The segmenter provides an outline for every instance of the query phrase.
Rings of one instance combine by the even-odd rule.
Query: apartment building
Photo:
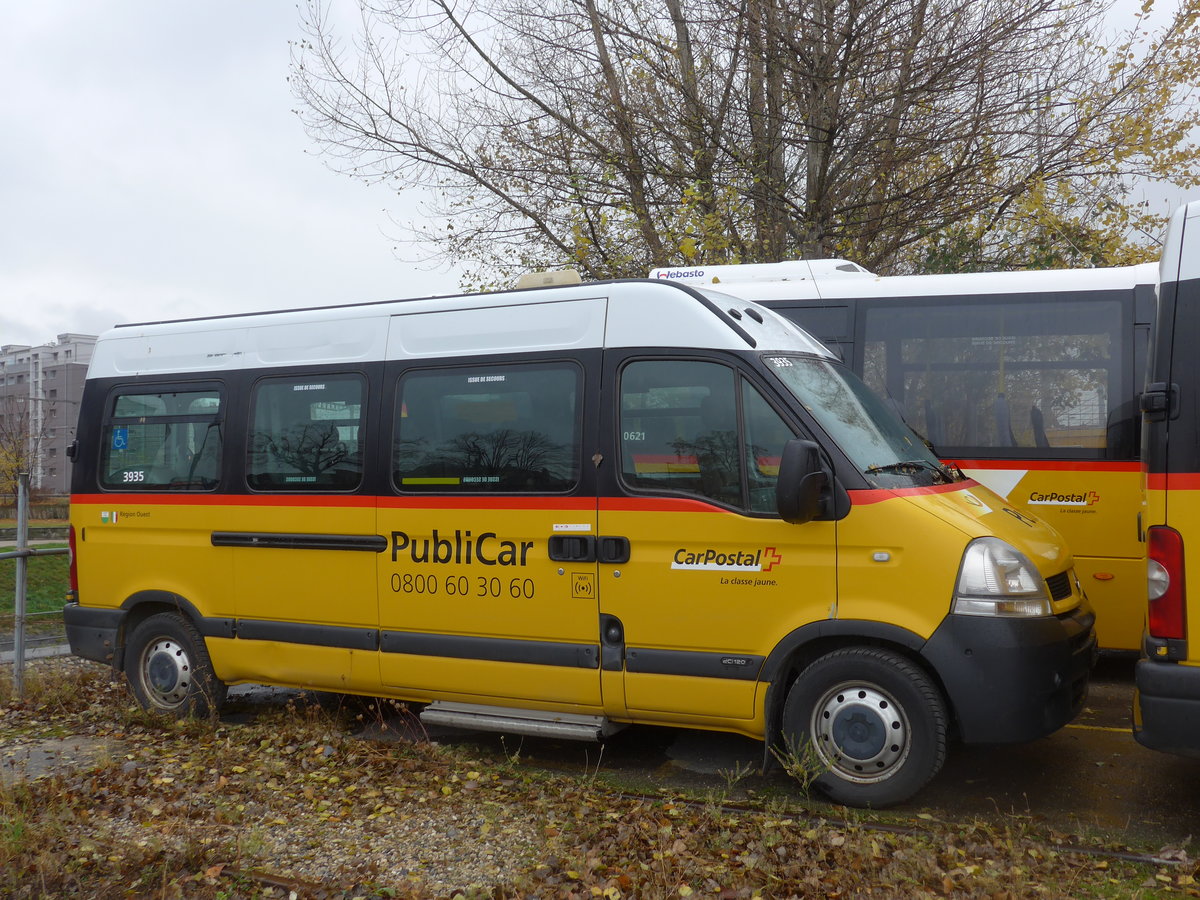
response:
[[[50,495],[65,495],[69,492],[70,464],[66,451],[73,440],[87,369],[97,337],[93,335],[66,333],[58,335],[56,341],[38,346],[0,345],[0,441],[8,445],[9,453],[24,440],[25,458],[29,460],[30,482],[34,491]]]

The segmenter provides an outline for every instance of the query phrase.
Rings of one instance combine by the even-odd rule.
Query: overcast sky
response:
[[[0,120],[3,124],[0,152],[0,344],[46,344],[62,332],[98,333],[116,323],[457,292],[457,274],[405,261],[391,218],[410,220],[417,199],[331,173],[291,111],[296,104],[288,86],[289,42],[300,36],[295,0],[207,0],[201,3],[168,3],[151,0],[38,0],[9,4],[0,35]]]
[[[296,4],[279,0],[207,0],[201,3],[63,0],[9,4],[0,36],[0,120],[4,124],[0,147],[0,344],[42,344],[65,332],[97,333],[117,323],[250,310],[457,292],[457,275],[399,261],[391,220],[415,205],[392,192],[329,171],[292,111],[296,105],[288,87],[289,41],[300,37]]]

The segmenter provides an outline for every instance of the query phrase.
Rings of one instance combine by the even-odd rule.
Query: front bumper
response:
[[[940,675],[951,705],[961,740],[965,743],[1003,743],[1028,741],[1050,734],[1074,719],[1086,704],[1089,676],[1098,652],[1094,628],[1095,614],[1084,605],[1069,613],[1055,617],[1018,618],[948,615],[921,652]]]
[[[1135,669],[1134,736],[1138,743],[1151,749],[1200,759],[1200,667],[1143,658],[1137,662]]]
[[[74,602],[65,606],[63,612],[66,635],[73,654],[82,658],[106,663],[119,668],[121,647],[119,641],[123,631],[122,626],[127,612],[121,609],[83,607]]]

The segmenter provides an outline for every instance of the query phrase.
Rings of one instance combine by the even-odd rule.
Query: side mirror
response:
[[[803,524],[817,518],[823,511],[823,500],[829,487],[830,477],[822,465],[818,445],[812,441],[794,439],[787,442],[783,448],[776,488],[777,511],[783,520],[792,524]]]

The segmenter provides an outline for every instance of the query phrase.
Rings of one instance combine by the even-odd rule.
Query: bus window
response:
[[[742,503],[734,371],[723,365],[703,361],[637,361],[625,367],[621,381],[620,418],[623,480],[633,488],[684,491],[734,505]]]
[[[362,425],[362,399],[366,391],[363,379],[357,376],[340,375],[316,377],[308,376],[264,379],[254,386],[251,404],[251,431],[247,464],[247,482],[252,489],[263,491],[354,490],[362,481],[363,467],[359,436]]]
[[[126,490],[213,490],[218,483],[221,452],[220,393],[216,387],[190,390],[165,389],[156,391],[141,386],[114,394],[103,431],[100,473],[100,483],[104,488]]]
[[[622,480],[637,489],[681,490],[759,513],[776,514],[775,486],[783,445],[796,435],[752,385],[741,380],[741,417],[745,427],[739,429],[739,408],[735,398],[735,376],[731,368],[715,363],[671,360],[633,362],[622,375],[621,410]],[[745,434],[744,444],[739,444],[739,434]]]
[[[568,492],[576,486],[579,478],[580,416],[580,374],[575,367],[562,364],[545,365],[468,367],[446,370],[410,372],[403,377],[397,396],[396,428],[393,446],[394,481],[399,490],[418,492]]]
[[[1133,455],[1133,411],[1122,408],[1127,377],[1121,352],[1122,306],[1115,300],[1065,303],[1050,301],[1011,303],[982,301],[952,306],[914,305],[872,307],[865,315],[864,380],[879,393],[900,406],[905,419],[944,455],[1005,455],[1019,452],[1017,448],[1040,448],[1063,457],[1110,458]]]

